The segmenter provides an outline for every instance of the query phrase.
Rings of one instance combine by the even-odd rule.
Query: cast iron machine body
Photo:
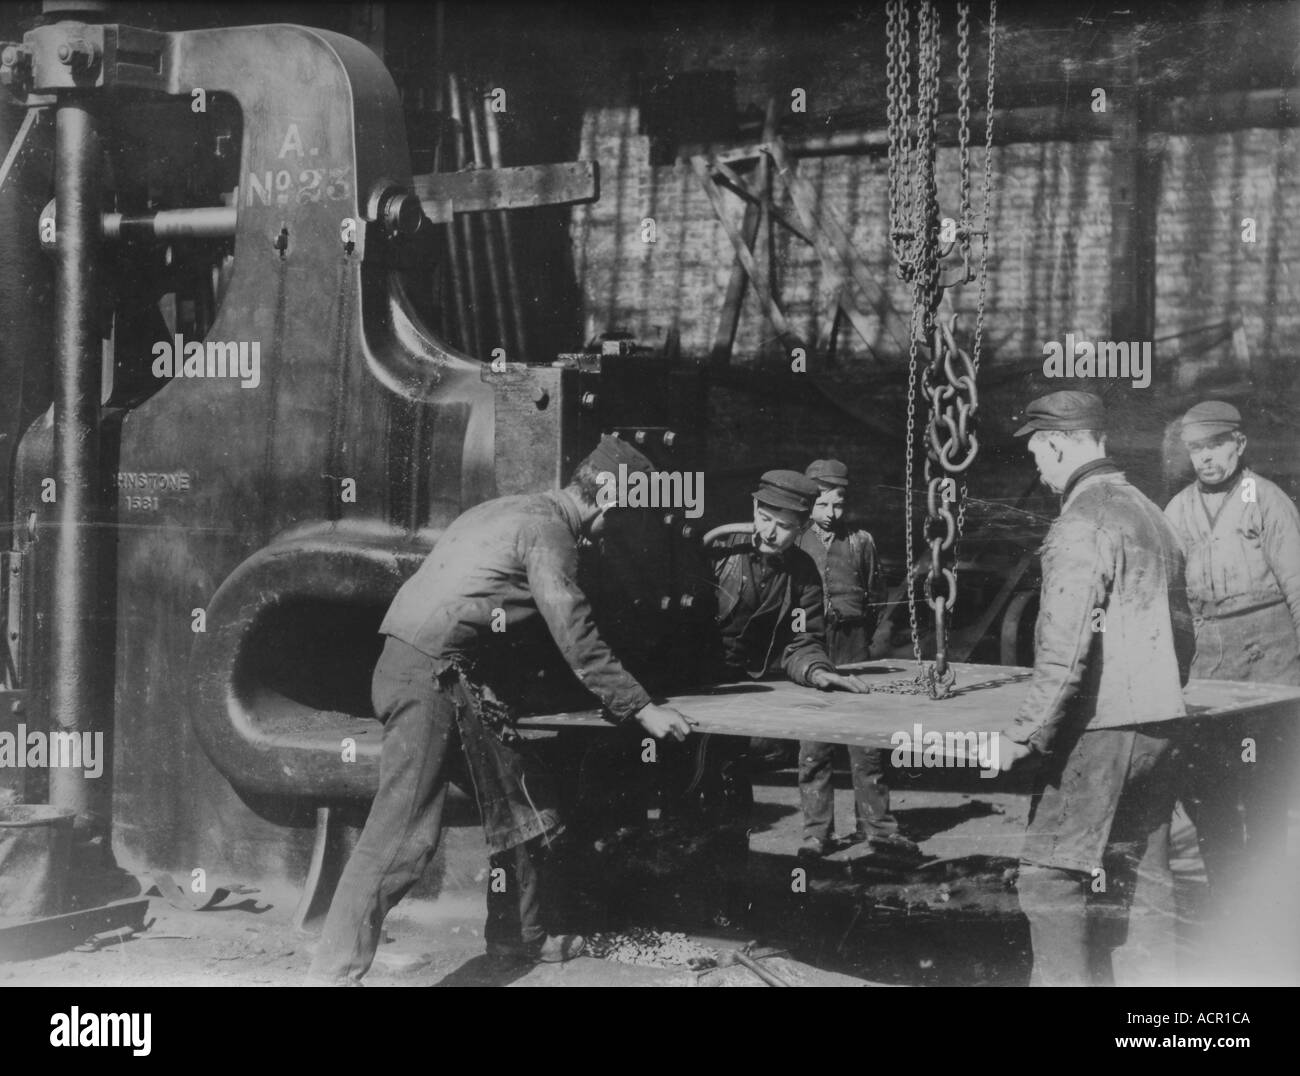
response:
[[[25,277],[54,296],[52,338],[34,332],[0,351],[0,376],[25,390],[0,415],[17,448],[4,460],[15,577],[6,628],[20,637],[18,678],[31,694],[29,719],[105,731],[114,762],[98,788],[57,775],[49,794],[92,819],[112,818],[113,848],[125,863],[301,878],[322,808],[364,806],[376,785],[379,736],[367,693],[385,607],[452,517],[495,494],[552,488],[604,430],[636,439],[661,466],[683,468],[703,447],[680,431],[701,428],[699,378],[660,361],[618,356],[488,365],[445,344],[426,328],[411,297],[430,197],[438,203],[438,176],[412,177],[399,95],[383,64],[360,42],[325,31],[282,25],[165,33],[68,21],[40,27],[4,49],[0,73],[29,110],[0,175],[0,209],[26,214],[19,256]],[[700,604],[676,579],[692,576],[697,534],[679,510],[624,536],[594,580],[607,620],[652,665],[682,647]],[[592,169],[582,199],[596,197]]]

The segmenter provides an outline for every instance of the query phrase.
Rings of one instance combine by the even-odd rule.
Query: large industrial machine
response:
[[[0,774],[22,798],[76,811],[83,852],[111,844],[122,866],[301,879],[325,870],[340,824],[359,821],[376,784],[379,734],[369,703],[369,679],[381,640],[375,632],[390,599],[452,517],[492,495],[554,488],[604,431],[630,438],[664,469],[687,470],[703,449],[699,376],[613,339],[565,356],[462,352],[438,337],[417,311],[436,244],[428,237],[462,212],[597,198],[594,165],[413,177],[398,92],[382,63],[355,39],[289,24],[163,33],[106,22],[102,4],[47,3],[45,22],[0,48],[0,77],[20,107],[1,108],[8,151],[0,172],[0,212],[9,240],[0,311],[0,516],[13,523],[4,556],[4,629],[10,660],[3,724],[105,734],[112,760],[98,779],[72,769]],[[671,511],[639,515],[609,540],[591,585],[603,623],[636,668],[690,677],[701,610],[698,522]]]

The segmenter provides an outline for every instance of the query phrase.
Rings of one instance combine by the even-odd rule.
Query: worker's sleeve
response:
[[[1300,513],[1290,498],[1280,491],[1266,489],[1260,503],[1263,519],[1262,547],[1266,561],[1284,596],[1298,635],[1300,635]]]
[[[601,637],[594,623],[589,601],[576,582],[578,559],[576,546],[570,533],[560,524],[545,523],[526,531],[521,537],[521,552],[532,597],[563,657],[584,687],[599,698],[609,712],[620,721],[629,719],[652,700],[646,691],[626,670]]]
[[[808,559],[807,570],[797,569],[791,575],[791,607],[792,627],[798,614],[804,630],[794,632],[782,655],[782,666],[789,680],[804,686],[812,686],[809,676],[820,667],[834,673],[835,667],[828,656],[825,646],[825,624],[823,592],[819,573],[812,561]]]
[[[1165,517],[1176,537],[1180,548],[1185,556],[1188,551],[1188,546],[1181,522],[1182,514],[1179,506],[1180,496],[1176,494],[1164,509]]]
[[[1095,639],[1094,610],[1104,609],[1114,572],[1110,538],[1088,518],[1058,520],[1050,532],[1043,548],[1040,608],[1036,625],[1034,674],[1030,690],[1009,730],[1010,738],[1044,754],[1052,752],[1052,743],[1066,714],[1066,705],[1079,689]]]
[[[1177,659],[1181,686],[1185,687],[1188,682],[1196,648],[1194,620],[1189,606],[1187,592],[1187,565],[1185,560],[1189,550],[1183,521],[1182,494],[1177,494],[1164,509],[1164,515],[1176,540],[1182,560],[1170,570],[1177,574],[1177,582],[1183,584],[1170,589],[1170,611],[1175,653]]]

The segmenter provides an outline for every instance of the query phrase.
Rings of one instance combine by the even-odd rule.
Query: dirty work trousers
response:
[[[1171,985],[1175,980],[1175,912],[1172,874],[1169,867],[1169,829],[1175,794],[1175,764],[1170,724],[1144,726],[1144,731],[1117,729],[1088,732],[1056,745],[1055,761],[1048,759],[1036,780],[1018,884],[1020,906],[1029,923],[1033,957],[1032,985]]]
[[[1195,724],[1184,750],[1187,764],[1181,798],[1196,828],[1212,897],[1219,911],[1226,914],[1248,897],[1256,875],[1264,875],[1286,856],[1288,813],[1297,775],[1297,729],[1300,724],[1295,715],[1210,720]],[[1300,685],[1300,648],[1287,604],[1279,603],[1227,616],[1195,617],[1197,651],[1191,672],[1193,678]],[[1245,744],[1247,739],[1253,741],[1253,759]]]
[[[884,778],[889,751],[851,746],[847,748],[854,791],[855,833],[859,839],[897,834],[900,826],[890,810],[890,792]],[[833,762],[840,745],[802,740],[799,744],[798,780],[804,824],[802,836],[826,842],[832,836],[834,807]],[[871,640],[867,618],[856,618],[827,625],[827,651],[837,666],[868,660]]]
[[[418,881],[437,850],[448,778],[476,791],[494,866],[505,868],[505,893],[488,886],[487,941],[534,941],[545,933],[540,921],[540,880],[527,844],[559,829],[558,819],[545,798],[545,775],[534,773],[535,762],[522,748],[507,747],[483,727],[463,691],[439,681],[427,656],[390,636],[374,675],[371,695],[376,714],[384,721],[379,786],[364,828],[335,892],[309,976],[316,981],[360,980],[372,964],[386,914]],[[534,810],[527,789],[543,803]],[[540,777],[529,786],[528,774]]]
[[[831,837],[834,810],[833,769],[834,756],[842,745],[801,740],[799,744],[798,780],[805,838],[815,838],[825,842]],[[898,823],[890,811],[890,792],[883,777],[887,752],[877,749],[847,746],[854,791],[856,835],[861,839],[898,833]]]

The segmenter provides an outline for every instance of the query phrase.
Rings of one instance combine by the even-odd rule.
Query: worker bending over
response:
[[[384,726],[379,786],[363,831],[339,883],[310,972],[312,982],[357,986],[373,960],[385,915],[420,878],[438,846],[448,772],[460,749],[472,780],[494,868],[506,871],[506,893],[490,892],[486,939],[489,956],[556,962],[580,954],[584,941],[577,935],[548,936],[541,922],[540,885],[532,854],[561,829],[550,775],[513,726],[528,675],[558,650],[578,679],[618,722],[636,721],[654,737],[686,738],[689,722],[674,709],[656,705],[605,644],[593,622],[589,602],[576,583],[579,537],[600,535],[610,503],[599,496],[601,472],[650,471],[650,460],[617,439],[606,435],[562,490],[498,498],[470,509],[449,526],[417,572],[399,590],[379,630],[388,637],[373,679],[373,704]]]

